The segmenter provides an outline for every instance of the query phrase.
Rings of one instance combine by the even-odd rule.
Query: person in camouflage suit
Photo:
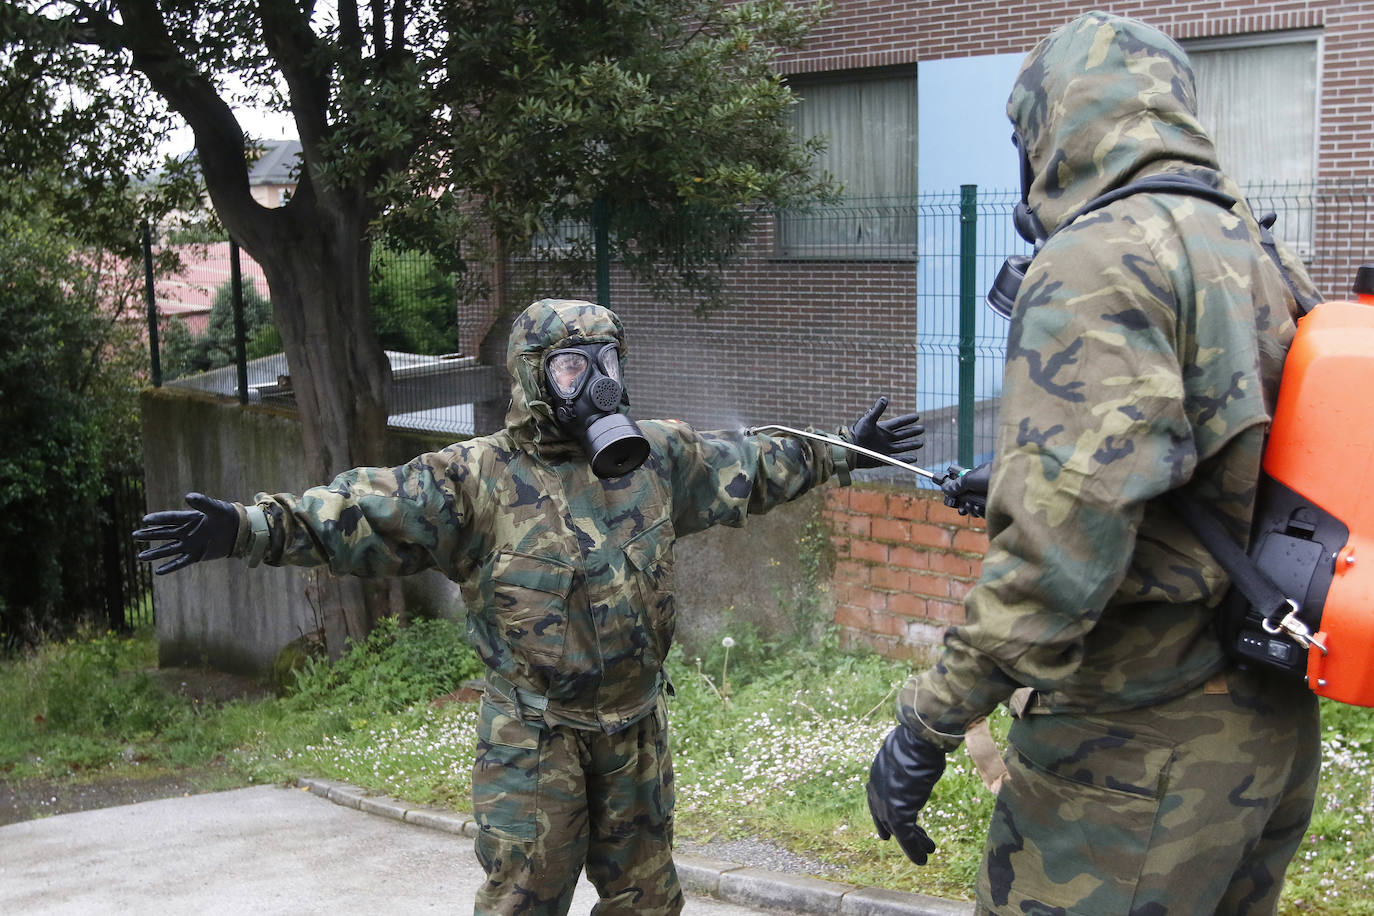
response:
[[[966,598],[966,624],[949,629],[935,665],[909,679],[898,699],[898,723],[873,761],[869,804],[881,838],[894,834],[909,857],[922,864],[935,846],[915,820],[944,768],[945,756],[977,722],[1005,701],[1015,716],[976,891],[979,912],[1005,914],[1271,913],[1313,808],[1319,765],[1317,702],[1303,685],[1232,668],[1214,630],[1215,609],[1229,583],[1217,561],[1161,499],[1172,490],[1210,506],[1241,545],[1247,542],[1268,422],[1298,311],[1288,281],[1261,248],[1261,229],[1243,201],[1230,208],[1183,194],[1134,193],[1068,222],[1089,201],[1147,175],[1192,175],[1240,200],[1197,119],[1193,76],[1185,54],[1172,40],[1140,22],[1095,12],[1079,17],[1038,44],[1021,67],[1007,107],[1023,157],[1025,201],[1049,237],[1028,268],[1013,307],[987,511],[989,543],[980,578]],[[1300,265],[1284,252],[1294,290],[1316,293]]]
[[[488,877],[476,900],[476,914],[564,914],[583,866],[600,893],[597,914],[676,914],[684,904],[671,854],[674,793],[664,697],[670,691],[663,668],[676,625],[672,547],[676,538],[720,524],[736,526],[837,476],[847,484],[849,468],[877,465],[875,460],[806,438],[728,431],[700,432],[674,419],[638,422],[650,450],[642,466],[608,480],[595,476],[581,445],[555,421],[546,374],[546,354],[564,347],[613,344],[622,361],[627,350],[621,321],[604,307],[581,301],[546,299],[534,303],[513,322],[507,354],[513,392],[504,430],[425,454],[398,468],[357,468],[300,495],[259,493],[251,507],[188,493],[190,509],[150,514],[136,539],[167,542],[141,552],[141,560],[171,558],[159,574],[211,557],[236,556],[255,564],[327,565],[336,575],[399,576],[434,567],[459,583],[467,610],[468,638],[488,668],[477,733],[472,802],[480,829],[475,852]],[[921,445],[915,414],[880,421],[886,398],[841,435],[881,454],[908,454]]]

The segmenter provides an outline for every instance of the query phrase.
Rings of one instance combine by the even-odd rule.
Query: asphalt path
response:
[[[42,916],[61,914],[140,916],[203,914],[292,914],[470,913],[482,877],[470,838],[387,819],[337,805],[301,789],[266,786],[162,800],[51,817],[0,827],[0,913]],[[743,916],[776,913],[692,895],[684,911],[691,916]],[[589,913],[597,894],[583,878],[574,899],[572,913]]]
[[[237,916],[446,913],[469,914],[484,877],[472,851],[475,825],[468,814],[415,806],[328,780],[302,778],[299,788],[266,786],[173,798],[54,816],[0,827],[0,914],[98,916],[103,914]],[[685,916],[763,916],[782,913],[821,916],[971,916],[971,904],[917,894],[857,886],[681,853],[675,856],[686,895]],[[598,897],[584,877],[576,889],[571,913],[590,913]]]

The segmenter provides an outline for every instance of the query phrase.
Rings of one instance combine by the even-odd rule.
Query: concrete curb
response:
[[[970,916],[974,911],[974,904],[918,894],[866,887],[751,868],[731,862],[676,853],[674,859],[681,884],[686,891],[711,896],[731,903],[815,916]],[[363,812],[471,838],[478,835],[478,826],[470,814],[420,806],[382,795],[372,795],[359,788],[340,782],[301,776],[294,781],[298,787],[340,805]]]

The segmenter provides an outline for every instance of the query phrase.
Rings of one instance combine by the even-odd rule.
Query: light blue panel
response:
[[[992,189],[1012,189],[1019,184],[1017,161],[1011,139],[1011,127],[1005,112],[1006,103],[1024,55],[1020,53],[920,62],[917,69],[918,97],[918,148],[919,186],[922,193],[957,190],[961,184],[973,184]]]
[[[1018,161],[1004,107],[1024,55],[1016,54],[918,62],[918,185],[922,203],[918,232],[918,400],[926,412],[957,403],[959,308],[959,197],[961,184],[978,185],[977,231],[978,349],[975,365],[975,385],[979,401],[996,397],[1000,389],[1006,322],[988,310],[981,300],[1006,255],[1029,249],[1015,234],[1010,221],[1011,208],[1020,193]]]

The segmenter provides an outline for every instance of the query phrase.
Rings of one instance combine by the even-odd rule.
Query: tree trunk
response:
[[[263,252],[244,246],[262,266],[271,291],[274,316],[285,347],[293,391],[301,417],[307,470],[317,484],[353,467],[379,464],[383,461],[390,368],[374,330],[369,295],[368,278],[370,247],[363,237],[365,228],[360,218],[329,232],[323,227],[277,239]]]
[[[252,230],[242,233],[241,245],[262,267],[270,289],[275,320],[285,348],[291,383],[301,423],[304,464],[310,479],[295,485],[296,491],[331,481],[338,473],[359,466],[378,466],[384,463],[390,367],[374,330],[369,293],[370,246],[366,238],[365,206],[359,204],[354,214],[312,205],[284,214],[281,210],[265,212]],[[321,570],[317,583],[329,654],[336,659],[349,639],[364,639],[380,617],[395,610],[389,584],[335,576]],[[264,233],[263,221],[272,224]]]

